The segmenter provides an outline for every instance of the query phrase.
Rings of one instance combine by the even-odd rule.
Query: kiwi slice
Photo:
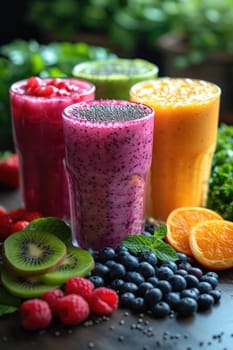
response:
[[[14,296],[26,299],[28,298],[41,297],[43,293],[49,290],[58,288],[61,286],[59,285],[52,285],[43,283],[37,276],[28,277],[28,278],[21,276],[17,276],[5,269],[4,268],[1,274],[1,280],[3,285],[9,293],[10,293]]]
[[[56,217],[43,217],[41,218],[35,219],[32,221],[30,223],[24,230],[28,230],[45,231],[51,233],[55,235],[66,244],[70,244],[71,242],[71,228],[62,220]]]
[[[58,238],[53,234],[43,231],[36,231],[24,230],[12,234],[4,241],[3,248],[3,257],[4,265],[6,266],[16,274],[26,276],[31,276],[41,274],[55,269],[62,261],[66,255],[66,245]]]
[[[85,277],[94,267],[94,260],[91,254],[86,250],[76,247],[67,247],[67,254],[63,262],[59,265],[57,269],[51,272],[41,275],[40,277],[43,282],[52,284],[59,283],[65,283],[67,279],[76,276]]]

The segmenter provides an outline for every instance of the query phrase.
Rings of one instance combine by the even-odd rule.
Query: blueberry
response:
[[[98,260],[102,262],[106,262],[105,261],[114,259],[115,255],[115,251],[114,249],[109,247],[106,247],[99,251],[99,253]]]
[[[177,269],[176,272],[176,274],[183,276],[186,276],[188,274],[187,270],[181,269]]]
[[[137,257],[134,256],[128,253],[120,256],[118,260],[120,263],[124,265],[127,271],[133,271],[138,267],[139,263]]]
[[[174,272],[178,271],[177,270],[177,264],[173,261],[168,261],[163,263],[162,263],[161,267],[168,267]]]
[[[210,283],[213,289],[217,287],[218,283],[218,279],[216,277],[208,275],[204,274],[206,275],[203,275],[200,279],[201,282],[205,281],[206,282]]]
[[[156,231],[157,225],[156,224],[148,223],[145,224],[145,229],[146,231],[151,233],[153,236],[155,229]]]
[[[150,236],[151,238],[152,234],[151,233],[145,230],[142,232],[143,237],[144,236],[148,236],[146,237]]]
[[[168,278],[168,280],[170,283],[172,287],[172,291],[180,291],[186,288],[187,284],[187,283],[184,277],[180,275],[173,275]]]
[[[187,271],[188,271],[188,273],[195,276],[199,279],[202,277],[203,273],[203,271],[199,268],[191,266]]]
[[[182,290],[180,294],[181,298],[188,297],[194,298],[196,300],[198,299],[199,293],[196,292],[194,288],[190,289],[192,288],[188,289],[184,289],[183,292]]]
[[[188,262],[189,261],[189,257],[185,254],[180,252],[177,252],[178,259],[178,263],[182,262],[185,261],[183,262]]]
[[[153,286],[157,286],[156,285],[159,279],[155,276],[151,276],[153,277],[149,277],[147,280],[147,282],[151,283]]]
[[[212,271],[207,271],[209,272],[205,273],[205,276],[210,276],[216,278],[218,280],[219,280],[219,276],[216,272]]]
[[[134,301],[135,297],[134,293],[128,292],[121,294],[119,300],[120,300],[120,304],[121,306],[131,308],[132,306],[132,302]]]
[[[169,305],[169,304],[164,301],[161,301],[157,303],[151,308],[152,314],[153,316],[158,317],[160,318],[165,317],[170,314],[171,309]]]
[[[176,310],[178,304],[180,300],[180,293],[178,292],[170,292],[166,295],[165,295],[164,299],[170,306],[173,310]]]
[[[126,273],[125,277],[125,281],[132,282],[138,285],[139,285],[146,280],[144,278],[139,272],[134,271],[130,271]]]
[[[141,262],[145,261],[152,265],[155,268],[157,266],[158,260],[156,256],[153,252],[145,251],[147,252],[142,252],[138,253],[138,258],[139,262]]]
[[[221,297],[222,294],[220,290],[216,289],[209,292],[209,293],[214,299],[214,303],[216,304],[220,301]]]
[[[106,266],[110,269],[117,263],[115,261],[110,259],[111,260],[107,260],[105,263]]]
[[[123,252],[129,252],[128,248],[127,248],[122,245],[118,246],[115,250],[115,254],[117,254]]]
[[[189,262],[184,260],[185,261],[182,261],[178,263],[178,267],[179,269],[183,269],[188,271],[188,268],[189,270],[192,266]]]
[[[140,297],[137,297],[133,299],[131,305],[132,310],[138,312],[143,312],[147,310],[146,303],[145,305],[144,298]]]
[[[172,287],[170,283],[166,280],[159,280],[156,285],[156,287],[160,289],[162,291],[163,295],[164,295],[172,291]]]
[[[100,276],[100,277],[105,278],[105,275],[106,277],[109,271],[109,268],[105,265],[99,262],[98,261],[95,265],[95,267],[92,272],[94,276],[95,275]]]
[[[186,280],[187,286],[188,288],[197,287],[198,287],[199,283],[199,279],[196,276],[188,274],[184,276],[185,280]]]
[[[153,266],[147,262],[145,261],[141,262],[140,262],[138,266],[137,271],[138,272],[145,278],[146,278],[150,277],[155,276],[155,270]]]
[[[171,276],[175,274],[174,273],[172,269],[170,267],[166,266],[160,266],[158,270],[157,271],[157,276],[158,278],[163,280],[167,279]]]
[[[144,298],[146,305],[147,305],[151,308],[154,304],[162,300],[163,295],[161,290],[155,287],[149,290],[145,293]]]
[[[202,281],[204,282],[199,282],[199,284],[197,288],[198,288],[201,294],[204,293],[208,293],[213,289],[212,285],[208,282]]]
[[[154,287],[151,283],[147,282],[143,282],[139,285],[138,289],[137,294],[137,296],[145,297],[144,296],[146,292]]]
[[[194,298],[190,297],[182,297],[177,305],[177,306],[176,310],[180,316],[189,316],[196,312],[198,308],[198,303]]]
[[[88,279],[94,284],[95,288],[101,287],[104,286],[104,280],[103,278],[99,276],[91,275]]]
[[[114,289],[114,290],[119,292],[124,284],[126,282],[122,279],[115,279],[110,283],[109,287],[113,289]]]
[[[214,303],[214,297],[211,295],[207,293],[204,293],[200,295],[198,299],[198,310],[201,311],[205,311],[211,308]]]
[[[118,263],[116,263],[109,271],[108,276],[109,278],[113,280],[113,279],[120,278],[124,277],[126,273],[126,269],[125,268],[122,264]]]
[[[124,283],[120,288],[120,293],[124,293],[129,292],[136,293],[138,291],[138,287],[135,283],[131,282],[124,282]]]

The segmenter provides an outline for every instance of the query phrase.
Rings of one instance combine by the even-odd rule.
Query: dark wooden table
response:
[[[59,323],[54,321],[53,325],[46,331],[26,332],[20,326],[19,317],[18,313],[4,316],[0,318],[0,350],[41,350],[45,349],[54,350],[83,350],[87,349],[102,350],[156,350],[209,350],[233,350],[233,269],[219,273],[220,281],[218,287],[222,292],[222,297],[220,303],[207,312],[197,313],[192,317],[181,319],[176,318],[156,319],[147,315],[136,315],[127,310],[120,309],[116,312],[108,319],[103,318],[92,320],[92,322],[80,326],[63,328]],[[21,199],[18,191],[6,191],[0,193],[0,205],[4,205],[9,209],[21,206]]]

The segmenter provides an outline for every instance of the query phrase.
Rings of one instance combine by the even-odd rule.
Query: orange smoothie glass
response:
[[[139,102],[149,105],[155,110],[156,124],[154,127],[154,136],[152,162],[151,168],[149,189],[147,197],[147,215],[160,220],[165,220],[170,212],[177,207],[186,206],[205,206],[208,194],[208,185],[213,155],[216,146],[218,125],[221,90],[218,86],[210,82],[186,78],[171,78],[167,77],[146,81],[142,81],[132,86],[130,93],[130,98],[132,101]]]

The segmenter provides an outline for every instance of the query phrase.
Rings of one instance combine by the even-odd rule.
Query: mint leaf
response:
[[[127,236],[122,242],[123,245],[131,251],[136,253],[140,252],[149,251],[153,252],[162,262],[169,261],[174,261],[178,259],[177,253],[170,245],[163,241],[163,238],[166,236],[167,228],[165,225],[160,225],[155,231],[153,236],[145,236],[140,234]]]
[[[28,230],[45,231],[51,233],[55,235],[66,244],[69,244],[71,241],[71,230],[69,226],[62,220],[56,217],[44,217],[36,219],[35,219],[30,222],[30,224],[23,230]]]
[[[159,226],[155,229],[154,234],[155,237],[159,239],[161,239],[165,238],[165,237],[167,233],[167,227],[166,225],[163,225]]]
[[[159,259],[164,262],[169,261],[174,261],[178,259],[178,257],[176,251],[168,244],[161,240],[157,239],[154,242],[153,246],[153,250],[157,257]]]
[[[136,235],[128,235],[123,241],[123,246],[136,253],[139,252],[151,250],[151,248],[153,244],[153,236],[149,237],[150,236]]]
[[[0,304],[0,316],[2,316],[6,314],[14,313],[14,312],[18,311],[18,307],[14,306],[4,305]]]

